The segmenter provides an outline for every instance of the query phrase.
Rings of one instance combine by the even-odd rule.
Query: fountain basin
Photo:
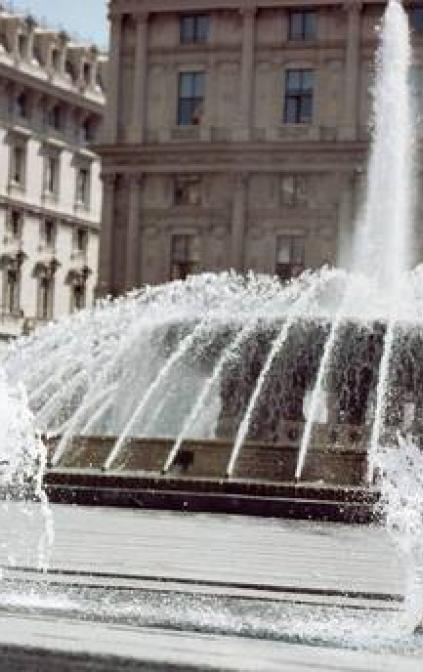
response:
[[[115,437],[84,437],[74,438],[58,465],[46,474],[46,484],[50,500],[58,502],[211,512],[355,522],[369,522],[377,495],[366,487],[367,454],[359,433],[354,435],[358,442],[344,445],[330,443],[328,431],[321,427],[320,442],[311,449],[301,483],[296,483],[294,477],[299,446],[292,440],[291,444],[280,445],[261,442],[246,442],[233,475],[228,479],[225,474],[233,443],[225,440],[185,440],[169,473],[163,474],[162,468],[173,445],[172,439],[130,439],[108,469],[103,468],[116,441]],[[330,435],[348,433],[345,428],[332,428]],[[50,441],[50,451],[54,452],[57,441]]]

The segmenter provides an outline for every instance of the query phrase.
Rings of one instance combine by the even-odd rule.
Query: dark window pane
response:
[[[316,34],[316,17],[315,13],[310,11],[305,13],[304,34],[304,39],[311,39],[315,38]]]
[[[288,70],[286,79],[287,87],[287,91],[296,91],[300,89],[301,83],[301,70]]]
[[[297,11],[291,13],[290,18],[290,29],[289,33],[290,39],[301,39],[302,35],[302,28],[303,24],[302,17],[302,13]]]
[[[418,32],[423,32],[423,8],[411,8],[409,11],[410,22],[412,29]]]
[[[180,24],[180,40],[182,44],[197,43],[202,43],[207,41],[209,36],[209,15],[195,14],[193,15],[186,15],[181,17]]]
[[[296,98],[292,97],[286,98],[285,113],[285,123],[297,123],[297,102]]]
[[[194,41],[194,16],[182,16],[180,24],[180,38],[182,43],[190,43]]]
[[[301,89],[304,91],[311,91],[313,90],[314,82],[314,72],[311,70],[303,70],[302,72],[302,76]]]
[[[293,237],[292,242],[292,260],[293,264],[300,265],[304,264],[304,239],[298,236],[297,237]]]
[[[210,23],[208,15],[202,15],[198,17],[197,24],[196,41],[201,42],[207,42],[209,35],[209,27]]]
[[[312,10],[295,10],[290,13],[289,30],[289,39],[296,40],[301,40],[314,39],[316,32],[316,13]]]
[[[204,96],[204,73],[197,73],[194,75],[193,82],[193,90],[192,95],[195,97],[200,98]]]
[[[205,80],[204,72],[191,72],[189,73],[181,73],[179,77],[178,123],[180,125],[200,124],[201,118],[203,111]]]
[[[180,99],[178,109],[178,125],[191,125],[192,115],[192,99],[188,98],[184,99]]]
[[[191,97],[193,93],[193,73],[181,73],[179,79],[179,93],[180,97],[185,98]]]
[[[299,121],[302,123],[310,123],[312,119],[312,113],[313,103],[312,96],[303,96],[301,100],[301,109]]]

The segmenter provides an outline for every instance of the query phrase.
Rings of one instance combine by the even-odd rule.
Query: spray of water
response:
[[[8,384],[4,372],[0,369],[0,494],[5,507],[9,501],[19,502],[22,515],[26,515],[28,503],[34,501],[38,502],[41,508],[42,526],[37,552],[39,569],[45,571],[48,565],[50,550],[52,546],[54,534],[52,517],[44,487],[43,482],[47,459],[47,450],[35,429],[33,416],[29,408],[24,388],[20,385],[14,387]],[[9,551],[9,557],[14,557],[15,551],[12,547]]]

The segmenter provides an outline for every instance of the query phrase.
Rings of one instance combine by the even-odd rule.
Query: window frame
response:
[[[314,41],[317,37],[317,13],[315,9],[307,8],[301,9],[292,9],[289,11],[288,24],[288,40],[293,41]],[[295,20],[299,18],[300,26],[300,30],[295,30]],[[311,19],[312,26],[311,30],[308,24]]]
[[[54,292],[55,288],[54,277],[53,275],[50,276],[45,273],[40,273],[38,278],[37,297],[37,319],[39,320],[48,321],[53,319],[54,309]]]
[[[70,287],[71,293],[71,314],[85,309],[87,305],[87,288],[86,283],[81,279],[71,283]],[[76,300],[78,290],[81,298],[81,303]]]
[[[203,181],[200,176],[190,175],[175,175],[173,182],[173,205],[176,207],[199,207],[202,203],[202,193]],[[189,189],[192,185],[198,188],[198,198],[191,202],[189,195]],[[187,190],[186,197],[179,198],[178,191],[181,190],[181,196],[183,196],[183,191],[185,187]]]
[[[176,232],[172,234],[170,242],[170,280],[184,280],[190,275],[197,273],[200,268],[200,263],[199,254],[195,255],[195,249],[199,247],[200,239],[197,233],[192,233]],[[176,253],[176,246],[179,241],[184,249],[182,255]]]
[[[413,6],[408,9],[408,15],[410,27],[412,31],[420,35],[423,35],[423,7],[417,6]]]
[[[45,247],[49,249],[55,249],[57,230],[57,224],[52,217],[45,217],[43,221],[42,234],[43,242]]]
[[[180,17],[179,37],[181,45],[202,44],[209,42],[210,36],[210,14],[202,12],[197,13],[183,14]]]
[[[6,314],[17,316],[19,315],[21,310],[20,306],[21,302],[21,276],[20,269],[9,265],[3,270],[3,304]],[[12,286],[9,281],[13,277],[15,278]]]
[[[91,206],[92,173],[91,164],[85,163],[78,163],[75,167],[75,206],[78,208],[83,208],[88,211]],[[82,183],[81,178],[84,173],[85,176],[83,184],[83,188],[81,188]]]
[[[201,125],[204,112],[205,96],[206,74],[204,70],[195,70],[193,71],[180,71],[178,74],[178,93],[177,116],[177,123],[178,127],[189,127]],[[183,95],[186,85],[189,90],[189,95]],[[189,82],[188,86],[183,82]]]
[[[280,203],[282,207],[292,208],[295,207],[308,207],[308,178],[306,174],[298,173],[289,173],[281,176],[280,185]],[[288,190],[284,188],[284,182],[288,180],[292,180],[291,198],[287,198]],[[304,198],[300,195],[304,193]]]
[[[44,167],[43,190],[43,195],[50,197],[58,198],[60,190],[60,154],[52,151],[46,151],[44,159]]]
[[[27,150],[26,143],[22,141],[16,140],[10,144],[9,175],[9,181],[12,186],[17,187],[24,190],[26,185],[27,159]],[[19,159],[17,162],[17,156],[19,153]]]
[[[315,76],[315,69],[306,67],[298,68],[290,68],[285,71],[284,102],[284,108],[283,119],[285,124],[305,125],[309,125],[313,123],[314,104]],[[290,79],[295,76],[299,77],[299,86],[296,88],[290,86]],[[309,77],[311,81],[311,86],[307,87],[304,80]],[[294,114],[289,110],[294,102]]]
[[[75,229],[74,236],[74,243],[73,247],[75,252],[82,255],[86,255],[88,250],[89,233],[87,228],[80,226]]]
[[[14,207],[9,210],[7,221],[7,232],[11,239],[17,241],[22,240],[23,235],[24,217],[24,212]]]
[[[275,275],[283,282],[287,282],[294,278],[299,276],[305,269],[305,242],[306,238],[304,234],[298,234],[280,233],[276,236],[275,247],[276,252],[275,267]],[[289,261],[285,262],[279,262],[279,256],[282,246],[282,241],[286,241],[288,243],[289,251]],[[301,245],[300,255],[297,256],[298,249],[294,248],[299,242]],[[283,268],[286,272],[282,272]]]

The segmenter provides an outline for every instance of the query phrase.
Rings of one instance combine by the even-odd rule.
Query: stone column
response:
[[[362,4],[360,0],[345,0],[344,9],[347,13],[347,38],[345,58],[344,87],[344,108],[343,121],[341,131],[341,139],[346,140],[357,140],[358,121],[360,74],[360,67],[361,63],[360,54],[361,28],[361,18]]]
[[[350,268],[351,262],[354,233],[354,200],[355,178],[353,173],[349,173],[342,177],[340,184],[341,198],[339,208],[338,235],[337,265],[346,268]]]
[[[135,14],[136,24],[136,42],[135,57],[134,80],[134,88],[131,132],[130,137],[133,142],[142,143],[145,137],[146,113],[147,81],[148,41],[148,13]]]
[[[244,271],[245,232],[246,228],[248,189],[248,173],[241,173],[235,176],[235,184],[233,204],[231,238],[231,265],[233,269],[240,273]]]
[[[118,131],[119,89],[121,54],[122,28],[122,24],[121,15],[111,15],[110,20],[110,49],[107,97],[106,116],[104,127],[104,141],[107,143],[113,143],[117,141]]]
[[[209,136],[207,140],[213,140],[213,129],[217,127],[217,107],[218,103],[217,86],[217,61],[214,55],[211,54],[209,58],[207,73],[206,104],[206,115],[205,124]]]
[[[136,288],[140,283],[140,270],[139,266],[140,256],[140,240],[139,229],[140,225],[142,177],[141,173],[130,176],[129,189],[129,198],[128,219],[126,243],[126,275],[125,282],[127,291]]]
[[[243,17],[241,66],[240,81],[240,139],[245,140],[250,140],[253,123],[254,87],[255,51],[255,21],[256,9],[251,7],[240,10]]]
[[[111,293],[112,289],[112,258],[114,217],[115,209],[114,205],[116,174],[104,174],[101,176],[103,184],[103,199],[101,229],[100,241],[99,264],[99,272],[98,283],[96,293],[97,297],[104,297]]]

